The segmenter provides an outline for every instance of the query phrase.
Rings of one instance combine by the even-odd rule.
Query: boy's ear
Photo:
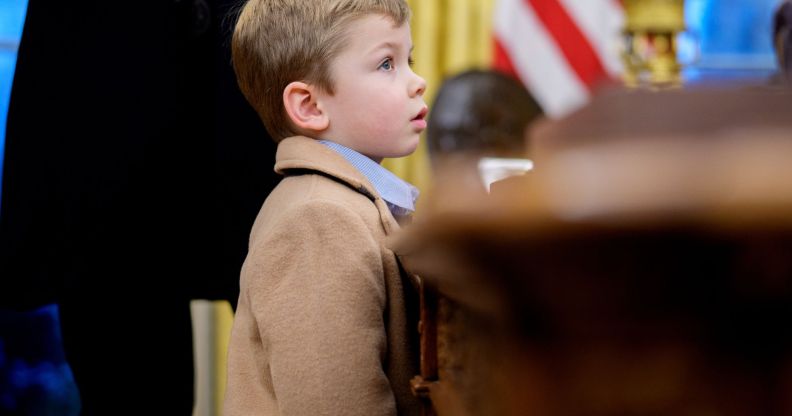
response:
[[[296,81],[288,84],[284,90],[283,96],[283,100],[286,111],[291,120],[298,129],[319,132],[325,130],[329,124],[329,119],[326,113],[322,109],[318,102],[317,90],[314,86],[301,82]]]

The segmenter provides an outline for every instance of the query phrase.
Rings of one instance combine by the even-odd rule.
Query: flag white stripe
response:
[[[521,0],[499,0],[495,13],[494,31],[510,58],[518,74],[540,104],[547,115],[553,118],[561,117],[585,104],[588,99],[588,90],[570,66],[551,37],[533,11]]]
[[[620,34],[624,21],[624,13],[620,6],[613,0],[558,0],[562,5],[588,40],[599,57],[601,62],[610,75],[617,76],[622,73],[623,67],[619,56],[620,46]]]

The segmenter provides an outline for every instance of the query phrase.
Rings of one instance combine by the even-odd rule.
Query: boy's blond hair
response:
[[[289,82],[300,81],[314,85],[329,93],[333,94],[333,80],[330,72],[331,62],[342,50],[351,34],[346,30],[351,22],[366,15],[379,14],[390,17],[396,25],[400,26],[409,20],[410,12],[405,0],[249,0],[241,10],[234,30],[232,42],[232,57],[238,83],[243,94],[258,113],[272,138],[277,142],[287,137],[297,134],[285,111],[282,94]]]

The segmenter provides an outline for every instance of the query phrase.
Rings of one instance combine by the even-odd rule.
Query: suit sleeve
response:
[[[380,246],[358,213],[334,202],[312,201],[285,214],[269,236],[256,245],[264,253],[256,271],[250,299],[269,361],[273,387],[282,414],[290,416],[305,415],[396,415],[395,399],[384,369],[386,346],[384,315],[386,296]]]

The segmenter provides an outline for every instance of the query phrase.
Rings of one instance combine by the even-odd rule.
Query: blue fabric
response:
[[[326,140],[320,140],[320,142],[337,152],[364,175],[387,204],[392,214],[397,218],[412,214],[415,210],[415,204],[420,191],[412,185],[401,179],[371,159],[354,150],[340,144]]]
[[[21,34],[27,8],[27,0],[2,0],[0,4],[0,184],[2,180],[6,120],[13,76],[15,68],[18,44]]]
[[[73,416],[79,415],[81,406],[78,390],[69,365],[66,360],[62,345],[58,306],[50,304],[36,309],[21,311],[0,309],[0,414],[9,415]]]

